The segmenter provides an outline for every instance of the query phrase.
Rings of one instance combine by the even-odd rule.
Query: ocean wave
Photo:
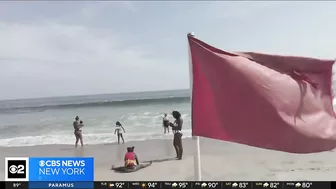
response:
[[[32,111],[39,112],[44,111],[48,109],[67,109],[85,107],[94,107],[115,106],[137,106],[142,105],[161,104],[178,103],[187,102],[191,98],[187,97],[177,97],[169,96],[171,97],[159,98],[150,98],[136,99],[122,100],[102,101],[98,101],[79,103],[74,103],[51,105],[49,104],[36,106],[24,107],[12,107],[0,108],[0,113],[28,113]]]
[[[41,136],[28,136],[16,137],[12,138],[0,139],[0,147],[19,147],[25,146],[48,145],[56,144],[65,145],[74,145],[74,139],[73,135],[45,135]],[[125,142],[134,141],[141,141],[155,139],[172,139],[172,133],[167,134],[163,134],[152,132],[146,132],[142,133],[128,133],[124,134]],[[116,143],[116,136],[112,134],[108,133],[97,133],[93,134],[83,134],[85,145],[104,144]],[[191,130],[185,130],[183,138],[191,138]]]

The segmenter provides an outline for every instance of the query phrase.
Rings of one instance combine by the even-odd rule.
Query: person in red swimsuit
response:
[[[139,165],[139,162],[137,156],[134,152],[134,146],[132,147],[127,147],[127,153],[125,155],[124,159],[125,163],[125,167],[127,168],[131,168],[129,169],[136,167],[134,166]]]

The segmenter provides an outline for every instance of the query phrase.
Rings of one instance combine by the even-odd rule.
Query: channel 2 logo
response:
[[[24,157],[13,157],[9,158],[5,158],[5,168],[6,166],[5,173],[5,181],[28,181],[29,159],[30,158]]]

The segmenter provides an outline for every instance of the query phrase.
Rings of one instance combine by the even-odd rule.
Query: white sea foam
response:
[[[59,144],[74,145],[74,135],[44,135],[42,136],[28,136],[0,139],[0,146],[3,147],[29,146],[42,145]],[[141,133],[125,133],[124,136],[126,142],[133,141],[141,141],[151,139],[173,139],[173,134],[171,133],[167,134],[151,132],[145,132]],[[106,133],[83,134],[84,139],[84,143],[89,145],[92,144],[99,144],[116,143],[116,136],[112,133],[108,133],[104,132]],[[183,132],[184,136],[182,137],[187,138],[191,137],[191,130],[184,130]]]

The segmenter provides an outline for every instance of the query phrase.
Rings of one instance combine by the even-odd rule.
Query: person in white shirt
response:
[[[116,124],[116,128],[114,132],[114,134],[117,134],[117,140],[119,145],[120,143],[120,137],[122,140],[124,144],[124,140],[123,135],[121,130],[123,130],[124,134],[125,132],[125,131],[123,127],[119,121],[117,121]]]

